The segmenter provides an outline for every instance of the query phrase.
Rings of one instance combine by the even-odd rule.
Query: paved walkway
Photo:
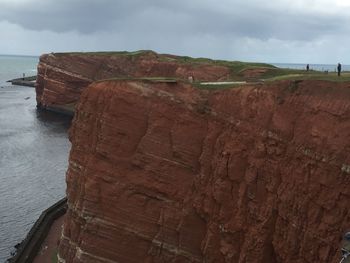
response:
[[[64,216],[62,216],[56,220],[52,225],[48,234],[46,238],[42,244],[41,248],[37,255],[34,259],[33,263],[53,263],[58,261],[55,261],[55,257],[57,252],[57,248],[59,239],[61,237],[61,233],[64,219]]]

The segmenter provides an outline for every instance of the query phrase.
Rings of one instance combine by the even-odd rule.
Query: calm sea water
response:
[[[337,64],[338,63],[334,64],[309,64],[310,68],[310,70],[322,71],[326,71],[327,70],[330,72],[336,72]],[[303,70],[306,69],[306,64],[282,63],[269,63],[275,66],[280,68],[299,69]],[[350,71],[350,65],[343,65],[342,63],[342,71]]]
[[[67,161],[70,144],[67,137],[67,130],[70,124],[70,119],[64,116],[46,112],[36,111],[35,89],[26,87],[11,86],[5,81],[12,78],[21,77],[24,72],[27,76],[36,74],[36,67],[39,59],[34,57],[0,56],[0,183],[0,262],[4,262],[10,256],[10,252],[14,250],[14,245],[22,241],[43,210],[65,196],[65,172],[67,168]]]

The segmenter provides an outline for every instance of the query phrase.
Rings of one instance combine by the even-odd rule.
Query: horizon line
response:
[[[236,61],[247,62],[265,63],[270,64],[285,64],[304,65],[308,65],[306,64],[315,65],[337,65],[338,63],[339,62],[333,63],[314,63],[296,62],[269,62],[253,60],[238,60]],[[33,55],[15,54],[0,54],[0,56],[4,56],[11,57],[11,56],[16,57],[38,57],[38,58],[42,55]],[[343,65],[350,65],[350,64],[344,63],[340,63]],[[235,60],[226,59],[225,60],[229,61],[233,61]],[[69,53],[71,52],[66,52]],[[42,53],[45,54],[47,53]],[[73,50],[72,52],[74,52]],[[88,52],[87,50],[86,52]]]

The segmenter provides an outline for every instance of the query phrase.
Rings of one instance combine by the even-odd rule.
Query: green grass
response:
[[[227,89],[236,88],[242,86],[242,84],[238,85],[234,84],[228,84],[212,85],[203,85],[199,84],[197,85],[193,85],[196,87],[203,90],[212,90]]]
[[[53,263],[57,263],[58,262],[57,251],[58,250],[55,250],[51,257],[51,262]]]
[[[73,103],[66,104],[62,105],[59,105],[59,107],[65,110],[74,112],[75,110],[76,104],[75,102]]]
[[[87,52],[55,53],[56,56],[82,55],[103,56],[126,56],[133,59],[143,55],[153,55],[160,61],[168,61],[186,64],[191,64],[192,67],[206,65],[223,66],[229,68],[229,77],[227,81],[241,81],[246,80],[253,81],[262,81],[260,80],[271,82],[271,81],[288,80],[320,80],[341,82],[350,81],[350,72],[344,72],[341,77],[337,77],[335,72],[331,72],[327,74],[312,70],[308,72],[304,70],[288,69],[278,68],[272,65],[264,63],[246,62],[237,61],[217,60],[206,58],[195,58],[187,56],[179,56],[167,54],[158,54],[150,50],[141,50],[133,52],[121,51]],[[177,82],[176,78],[130,78],[127,77],[123,78],[113,78],[108,80],[142,80],[156,82]],[[196,87],[204,89],[214,89],[234,87],[240,85],[231,84],[209,85],[205,85],[195,84]],[[253,70],[256,69],[264,69],[265,72],[256,77],[252,77],[248,78],[244,76],[245,70]]]
[[[283,76],[288,75],[294,75],[303,74],[306,72],[302,70],[291,69],[275,68],[274,69],[270,69],[263,74],[261,76],[262,79],[267,79],[275,77]]]
[[[194,67],[205,64],[211,65],[224,66],[229,68],[231,72],[232,77],[239,77],[238,73],[247,68],[261,68],[276,69],[276,67],[265,63],[244,62],[238,61],[216,60],[211,59],[207,58],[195,58],[187,56],[179,56],[167,54],[157,54],[156,52],[149,50],[140,50],[132,52],[124,51],[112,51],[90,52],[78,52],[56,53],[52,53],[56,56],[82,55],[101,56],[127,56],[132,58],[143,55],[151,54],[157,56],[159,61],[173,61],[179,63],[188,64],[192,64]]]
[[[251,66],[265,67],[272,68],[277,68],[274,66],[269,64],[263,63],[248,62],[234,61],[221,60],[217,60],[206,58],[195,58],[187,56],[178,56],[166,54],[160,54],[161,58],[161,60],[168,61],[176,61],[186,63],[190,63],[209,64],[213,64],[231,67],[238,69],[241,69],[242,67]]]
[[[175,61],[179,63],[185,63],[191,64],[195,66],[197,65],[201,65],[205,64],[212,65],[228,67],[230,71],[231,78],[236,80],[240,80],[244,79],[240,75],[244,70],[248,69],[261,68],[265,68],[269,70],[278,69],[274,66],[269,64],[264,63],[248,62],[235,61],[219,60],[215,60],[207,58],[194,58],[187,56],[176,56],[164,54],[158,58],[162,61]]]
[[[108,51],[90,52],[64,52],[52,53],[56,56],[78,55],[87,55],[106,56],[115,56],[113,55],[122,56],[136,56],[144,54],[151,53],[156,54],[156,53],[150,50],[140,50],[131,52],[127,51]]]
[[[247,84],[244,84],[225,84],[208,84],[208,85],[200,83],[201,82],[197,82],[193,83],[193,86],[200,89],[205,90],[210,90],[227,89],[240,87],[242,86]]]
[[[273,82],[271,81],[288,80],[321,80],[325,81],[342,82],[350,81],[350,72],[343,72],[339,78],[336,73],[332,72],[327,74],[320,72],[312,72],[311,74],[304,72],[306,73],[292,74],[287,74],[278,76],[274,76],[270,78],[267,78],[266,81]]]
[[[113,78],[97,80],[96,82],[100,82],[118,80],[124,80],[137,81],[141,81],[158,82],[171,83],[175,83],[179,81],[177,78],[158,77],[143,77],[139,78],[127,77],[116,77],[118,78]]]

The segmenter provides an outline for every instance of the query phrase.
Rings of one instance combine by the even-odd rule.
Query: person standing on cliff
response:
[[[341,65],[342,64],[338,63],[337,68],[338,76],[340,76],[341,70]]]
[[[309,71],[309,64],[307,64],[306,67],[306,71]]]

